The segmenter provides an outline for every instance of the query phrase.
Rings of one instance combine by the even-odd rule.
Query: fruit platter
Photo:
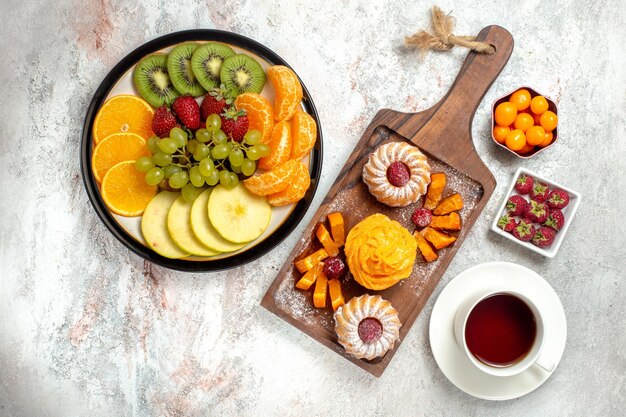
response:
[[[211,271],[235,267],[262,256],[283,240],[301,220],[313,198],[321,170],[322,140],[318,116],[308,91],[294,71],[278,55],[257,42],[236,34],[214,30],[192,30],[166,35],[137,48],[114,67],[97,90],[88,110],[83,131],[81,150],[81,169],[90,200],[102,220],[115,237],[135,253],[159,265],[183,271]]]

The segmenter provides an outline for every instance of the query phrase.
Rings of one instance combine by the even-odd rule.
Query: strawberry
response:
[[[427,226],[431,223],[432,219],[432,215],[431,211],[425,208],[417,208],[414,212],[411,217],[412,222],[417,226],[415,227],[423,228]]]
[[[237,110],[234,106],[232,106],[220,115],[222,120],[221,130],[236,142],[242,142],[244,136],[248,130],[249,124],[248,117],[246,114],[245,110],[241,109]]]
[[[323,271],[327,278],[332,279],[338,279],[342,278],[346,271],[346,266],[344,261],[340,257],[336,256],[337,257],[331,257],[327,258],[324,262],[324,266]]]
[[[555,232],[551,227],[542,226],[537,230],[532,238],[532,243],[538,247],[542,248],[550,246],[553,242],[555,237]]]
[[[200,112],[199,106],[194,97],[188,95],[186,96],[181,96],[175,99],[172,105],[172,109],[183,125],[192,130],[198,129],[201,127]]]
[[[547,219],[544,224],[549,227],[550,227],[556,231],[559,231],[563,227],[565,219],[563,214],[561,210],[557,209],[551,210]]]
[[[548,196],[546,201],[549,207],[557,209],[562,209],[569,204],[569,197],[568,193],[563,190],[557,189],[551,191]]]
[[[506,208],[508,212],[509,216],[523,216],[526,212],[528,208],[528,202],[522,197],[518,195],[512,195],[508,200],[506,204]]]
[[[225,111],[227,107],[231,106],[234,100],[230,91],[226,89],[223,84],[218,88],[213,88],[206,94],[200,106],[201,114],[201,120],[206,121],[207,117],[212,114],[216,114],[220,115]]]
[[[519,194],[524,195],[529,194],[533,188],[534,180],[531,176],[528,176],[524,174],[522,174],[516,181],[515,188]]]
[[[525,242],[530,241],[535,234],[535,228],[531,222],[526,222],[528,221],[523,218],[513,230],[512,233],[517,239]]]
[[[510,233],[517,227],[519,223],[515,220],[516,219],[508,214],[504,214],[498,221],[497,223],[498,227],[505,231]]]
[[[180,127],[175,115],[171,111],[166,105],[161,105],[155,112],[152,123],[152,129],[155,134],[161,138],[168,137],[171,130],[175,127]]]
[[[539,223],[544,223],[549,215],[549,209],[545,203],[540,203],[531,199],[530,205],[526,214],[528,218],[534,222]]]
[[[533,185],[532,190],[530,193],[530,199],[541,203],[545,201],[550,191],[547,185],[543,184],[536,180]]]

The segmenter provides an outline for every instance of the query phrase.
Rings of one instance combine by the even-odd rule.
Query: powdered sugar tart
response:
[[[399,337],[399,330],[402,325],[398,317],[398,313],[391,303],[380,296],[371,296],[367,294],[353,298],[349,302],[338,308],[334,315],[335,321],[335,330],[338,337],[338,341],[345,349],[346,353],[353,355],[357,358],[370,360],[375,358],[384,356],[387,351],[392,348]]]
[[[425,156],[416,146],[403,142],[391,142],[380,146],[371,154],[363,169],[362,177],[371,194],[380,202],[393,207],[403,207],[416,202],[426,193],[427,187],[430,182],[430,167]]]

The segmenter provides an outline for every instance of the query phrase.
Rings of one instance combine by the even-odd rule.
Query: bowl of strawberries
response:
[[[544,256],[551,258],[555,256],[563,240],[580,203],[581,195],[575,191],[549,180],[534,172],[520,167],[516,172],[513,180],[508,189],[504,200],[500,206],[491,228],[494,232],[531,250]]]

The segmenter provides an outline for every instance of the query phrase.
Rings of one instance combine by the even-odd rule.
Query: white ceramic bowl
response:
[[[521,167],[519,167],[515,174],[500,206],[494,218],[491,228],[492,231],[533,251],[549,258],[553,258],[556,254],[567,232],[577,210],[581,200],[581,194],[562,185],[549,180],[539,174]],[[548,247],[544,248],[539,248],[530,242],[522,242],[510,233],[499,228],[497,224],[500,217],[506,213],[505,209],[506,203],[510,196],[516,193],[514,188],[516,181],[522,173],[530,176],[539,181],[548,185],[550,189],[560,189],[568,193],[570,200],[568,205],[562,210],[565,220],[563,227],[556,234],[554,242]]]

